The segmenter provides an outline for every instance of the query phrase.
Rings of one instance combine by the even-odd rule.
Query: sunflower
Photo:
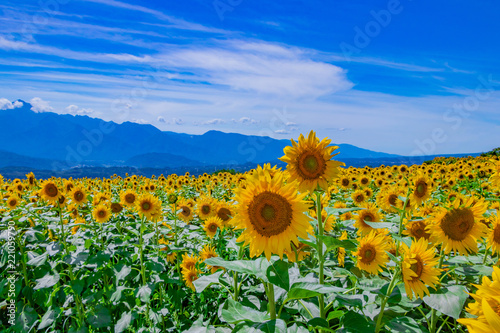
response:
[[[473,206],[473,202],[477,199],[471,198],[463,206],[459,206],[459,200],[454,201],[450,210],[440,206],[431,218],[432,222],[428,227],[433,242],[444,245],[445,255],[453,251],[458,252],[462,255],[466,255],[470,252],[477,253],[477,241],[486,235],[486,226],[479,221],[486,210],[487,205],[483,199],[479,200]]]
[[[410,198],[416,205],[420,205],[427,200],[432,192],[432,182],[422,173],[418,173],[413,182],[413,191]]]
[[[180,219],[189,224],[189,223],[194,217],[193,210],[193,206],[188,204],[190,203],[186,201],[180,201],[177,207],[180,211],[177,215]]]
[[[227,225],[227,224],[235,213],[232,210],[232,206],[229,204],[225,202],[219,202],[216,207],[216,216],[220,218],[222,220],[223,226]]]
[[[111,212],[107,206],[103,204],[98,204],[93,210],[92,215],[94,218],[96,222],[103,223],[108,221],[111,215]]]
[[[28,183],[30,187],[36,185],[36,180],[35,176],[33,172],[28,173],[30,174],[26,174],[26,175],[28,182]]]
[[[113,213],[117,214],[121,212],[123,210],[123,206],[119,203],[116,202],[112,203],[111,202],[110,208],[112,212]]]
[[[476,333],[476,332],[481,333],[500,332],[500,268],[493,266],[492,281],[487,277],[483,277],[481,285],[474,285],[478,289],[475,294],[470,294],[476,302],[470,303],[466,310],[470,313],[478,318],[464,318],[456,320],[460,323],[467,326],[469,332]]]
[[[493,222],[492,227],[489,233],[488,240],[488,245],[492,250],[492,254],[500,254],[500,216],[497,215],[495,220]]]
[[[125,206],[131,207],[135,205],[137,199],[137,195],[136,192],[130,189],[123,192],[120,194],[121,203]]]
[[[10,210],[14,209],[18,206],[20,202],[20,198],[16,195],[12,195],[8,198],[7,203],[7,205]]]
[[[83,204],[87,202],[87,195],[85,191],[82,187],[77,186],[72,189],[72,190],[68,195],[74,204],[78,206]]]
[[[311,131],[306,140],[302,134],[299,137],[298,144],[292,139],[292,146],[288,146],[284,148],[285,155],[279,159],[287,164],[287,171],[290,173],[290,181],[297,180],[299,184],[299,189],[302,193],[307,191],[311,192],[319,187],[326,190],[328,187],[328,182],[337,177],[339,172],[339,167],[346,164],[340,162],[331,160],[332,157],[338,154],[332,154],[339,147],[335,146],[329,146],[331,140],[326,138],[321,141],[317,138],[315,132]]]
[[[169,263],[174,263],[177,258],[177,252],[172,252],[168,254],[167,254],[166,258]]]
[[[384,211],[389,212],[397,212],[396,208],[398,205],[400,190],[397,187],[393,186],[395,187],[390,187],[382,189],[377,196],[376,200],[379,207],[381,207]]]
[[[220,229],[222,225],[222,220],[216,216],[213,216],[204,221],[204,227],[203,227],[206,233],[209,238],[213,238],[215,235],[218,229]]]
[[[369,234],[361,238],[356,252],[353,253],[353,256],[357,257],[357,267],[371,274],[377,274],[382,271],[389,259],[389,255],[385,252],[390,250],[390,246],[386,236],[384,234],[380,234],[372,230]]]
[[[216,252],[214,247],[207,244],[208,245],[205,245],[200,253],[200,258],[203,262],[204,261],[207,259],[214,257],[218,257],[218,255]],[[210,269],[212,273],[215,273],[218,269],[222,268],[218,266],[214,266],[206,265],[206,267],[209,271]]]
[[[307,234],[313,231],[307,217],[304,213],[307,209],[307,204],[302,200],[307,193],[297,195],[295,182],[283,184],[283,173],[276,173],[272,179],[269,172],[262,169],[257,168],[253,175],[247,179],[247,185],[245,189],[240,188],[236,194],[235,200],[238,204],[232,223],[237,229],[244,229],[237,241],[250,245],[250,256],[255,257],[264,252],[269,261],[272,253],[277,254],[282,258],[284,250],[291,251],[290,242],[298,243],[298,237],[308,239]]]
[[[352,193],[351,198],[353,200],[354,204],[359,205],[363,203],[367,200],[366,194],[365,194],[364,190],[357,190]]]
[[[55,182],[50,180],[46,180],[42,185],[39,193],[40,195],[43,199],[52,203],[56,203],[58,200],[61,193],[57,186]]]
[[[428,241],[431,235],[426,229],[428,224],[427,224],[426,220],[414,220],[412,221],[407,221],[405,224],[405,230],[403,230],[403,234],[414,238],[417,240],[421,240],[419,239],[423,238]]]
[[[338,179],[338,184],[342,189],[346,190],[350,189],[351,185],[351,181],[349,177],[345,176],[343,176]]]
[[[214,201],[212,198],[208,197],[203,197],[202,199],[201,197],[197,204],[197,208],[198,217],[203,220],[215,215],[215,208]]]
[[[379,222],[382,220],[382,216],[379,212],[379,209],[372,203],[367,203],[361,206],[365,209],[357,211],[356,220],[354,225],[358,230],[358,234],[364,236],[371,232],[374,229],[364,221],[373,222]]]
[[[422,299],[425,294],[429,295],[428,285],[434,289],[439,282],[439,276],[441,272],[441,269],[437,268],[439,259],[436,255],[434,247],[428,248],[428,241],[424,238],[420,238],[417,242],[413,242],[410,248],[405,251],[403,255],[402,270],[406,293],[409,299],[413,299],[413,294]]]
[[[198,279],[198,275],[200,272],[199,270],[195,269],[185,269],[183,270],[182,271],[182,275],[183,279],[185,282],[187,287],[188,287],[194,291],[195,291],[195,288],[193,282],[194,281]]]
[[[196,255],[190,256],[186,254],[183,254],[182,257],[182,262],[180,265],[180,267],[184,270],[196,269],[195,268],[195,267],[198,262],[198,258]]]
[[[140,215],[144,216],[149,219],[156,219],[161,212],[161,201],[157,198],[151,194],[142,194],[137,200],[136,204],[136,208]]]

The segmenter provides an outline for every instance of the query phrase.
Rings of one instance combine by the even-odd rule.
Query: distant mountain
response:
[[[22,101],[24,107],[0,111],[0,150],[17,154],[23,156],[24,162],[18,166],[30,166],[37,163],[46,168],[48,162],[52,170],[86,166],[98,166],[102,167],[129,166],[145,168],[175,168],[183,166],[233,166],[251,163],[278,162],[278,158],[283,156],[283,148],[290,144],[290,140],[277,140],[269,137],[253,136],[215,131],[209,131],[202,135],[193,135],[162,131],[151,125],[145,125],[128,122],[119,124],[85,116],[62,115],[50,112],[38,113],[32,111],[29,103]],[[365,159],[376,158],[397,158],[397,155],[371,151],[347,144],[340,144],[336,159],[341,160],[357,158]],[[0,166],[14,166],[15,160],[12,156],[6,159],[2,159]],[[26,158],[43,159],[29,162]]]

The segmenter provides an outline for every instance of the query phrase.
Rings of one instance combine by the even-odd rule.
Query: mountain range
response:
[[[290,140],[279,140],[268,137],[252,136],[211,130],[201,135],[194,135],[164,131],[150,125],[127,122],[119,124],[87,116],[63,114],[48,112],[37,113],[31,110],[32,104],[19,100],[24,106],[0,111],[0,167],[33,167],[39,169],[63,170],[76,167],[90,167],[116,166],[146,168],[168,168],[214,166],[228,167],[232,166],[270,162],[274,164],[279,163],[278,157],[283,156],[283,147],[290,145]],[[340,160],[359,159],[374,159],[396,158],[400,156],[363,149],[349,144],[338,144],[340,154],[335,158]]]

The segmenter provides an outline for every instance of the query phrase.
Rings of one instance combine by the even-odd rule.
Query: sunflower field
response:
[[[0,177],[0,242],[1,246],[0,323],[2,332],[368,332],[500,332],[500,269],[497,264],[500,251],[500,163],[497,156],[436,159],[427,164],[352,168],[334,160],[337,150],[328,139],[319,140],[312,131],[286,147],[282,159],[288,166],[283,170],[267,164],[242,174],[221,173],[194,177],[189,174],[145,177],[132,176],[103,179],[38,179],[31,173],[24,179],[7,180]]]

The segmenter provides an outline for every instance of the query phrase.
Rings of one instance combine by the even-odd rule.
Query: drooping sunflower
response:
[[[144,216],[148,219],[152,220],[157,218],[161,212],[161,201],[153,195],[148,193],[145,193],[138,198],[136,203],[136,207],[137,211],[140,215]]]
[[[92,216],[94,217],[94,218],[96,222],[103,223],[107,222],[111,216],[111,212],[109,208],[104,204],[100,204],[93,208]]]
[[[377,274],[381,272],[389,260],[389,255],[385,252],[390,250],[390,243],[385,235],[372,230],[369,234],[361,238],[357,250],[353,254],[353,256],[357,257],[357,267],[371,274]]]
[[[205,245],[200,253],[200,258],[203,262],[204,261],[209,258],[218,257],[218,255],[214,247],[207,244],[208,245]],[[215,272],[222,267],[217,266],[214,266],[206,265],[206,268],[212,272],[210,273],[215,273]]]
[[[82,187],[78,186],[77,186],[72,189],[73,190],[68,194],[69,197],[75,205],[79,206],[87,202],[87,195],[85,191]]]
[[[177,258],[177,252],[172,252],[167,254],[166,258],[169,263],[174,263]]]
[[[233,225],[238,229],[244,229],[237,241],[250,245],[250,256],[255,257],[264,252],[269,261],[272,253],[277,254],[282,258],[284,251],[291,251],[291,241],[298,244],[298,237],[308,239],[307,233],[312,233],[312,227],[309,223],[307,217],[304,213],[307,209],[307,204],[302,200],[307,193],[298,195],[296,191],[297,184],[293,181],[284,185],[282,172],[274,174],[272,178],[270,172],[257,168],[253,175],[248,177],[246,188],[240,188],[236,194],[235,200],[238,204],[235,217],[231,220]]]
[[[311,131],[306,139],[302,134],[299,137],[298,143],[291,139],[292,145],[284,148],[285,155],[279,159],[287,164],[287,170],[290,175],[290,180],[297,180],[299,184],[299,189],[302,193],[307,191],[312,192],[319,187],[326,190],[328,187],[328,182],[337,177],[339,172],[339,167],[346,164],[340,162],[331,160],[333,156],[338,155],[332,153],[339,147],[335,146],[329,146],[331,140],[327,138],[320,141],[316,136],[315,132]]]
[[[425,294],[430,295],[427,286],[435,289],[436,284],[438,284],[441,271],[438,267],[439,258],[436,257],[436,252],[434,247],[428,247],[429,244],[425,238],[420,238],[417,242],[413,242],[410,248],[405,251],[404,250],[402,267],[403,277],[406,293],[409,299],[413,299],[413,294],[422,299]]]
[[[292,245],[292,251],[290,252],[285,250],[284,252],[287,256],[289,262],[296,262],[301,261],[306,257],[310,255],[310,251],[306,251],[307,245],[303,243],[299,242],[297,246],[294,242]]]
[[[216,211],[215,210],[215,204],[213,199],[209,197],[203,197],[198,200],[197,205],[197,209],[198,217],[203,220],[204,220],[215,215]]]
[[[356,221],[355,221],[354,225],[358,230],[358,234],[362,236],[366,235],[375,229],[373,228],[364,221],[373,222],[379,222],[382,220],[382,216],[377,207],[372,203],[367,203],[360,206],[364,208],[364,209],[357,211]]]
[[[218,229],[221,228],[223,223],[221,219],[216,216],[213,216],[205,220],[204,225],[203,227],[206,233],[209,238],[213,238],[217,232]]]
[[[487,276],[483,277],[481,285],[474,285],[478,289],[475,294],[469,294],[474,298],[475,302],[469,304],[469,306],[465,309],[471,314],[477,316],[477,318],[463,318],[456,320],[460,323],[467,326],[469,332],[476,333],[481,333],[500,332],[500,268],[493,266],[492,281]]]
[[[124,192],[122,192],[120,196],[121,202],[124,206],[131,207],[135,205],[137,198],[138,197],[136,192],[134,190],[130,189],[129,189]]]
[[[192,282],[198,279],[199,270],[192,268],[194,269],[183,269],[182,271],[182,275],[183,279],[185,282],[187,287],[188,287],[194,291],[195,291],[195,287]]]
[[[55,182],[51,180],[46,180],[48,181],[43,182],[39,193],[41,197],[45,200],[50,202],[51,203],[57,203],[58,200],[61,193],[57,186]]]
[[[500,254],[500,217],[498,214],[492,224],[491,230],[489,232],[488,241],[488,245],[492,250],[492,254]]]
[[[470,252],[477,253],[477,243],[481,238],[486,236],[486,226],[479,221],[486,210],[487,206],[484,199],[478,200],[474,198],[470,198],[462,207],[459,201],[455,200],[450,209],[442,207],[436,208],[436,211],[430,219],[431,223],[427,228],[431,234],[431,240],[435,243],[444,245],[445,254],[449,254],[452,250],[466,256]],[[477,200],[475,204],[472,203]]]
[[[346,253],[345,248],[341,247],[339,247],[338,250],[338,257],[339,266],[344,267],[345,261],[345,255]],[[346,231],[343,231],[342,235],[339,238],[339,240],[347,240],[347,238],[348,236]]]
[[[30,174],[26,174],[26,175],[28,182],[29,186],[31,187],[36,185],[36,180],[35,176],[33,172],[28,173]]]

